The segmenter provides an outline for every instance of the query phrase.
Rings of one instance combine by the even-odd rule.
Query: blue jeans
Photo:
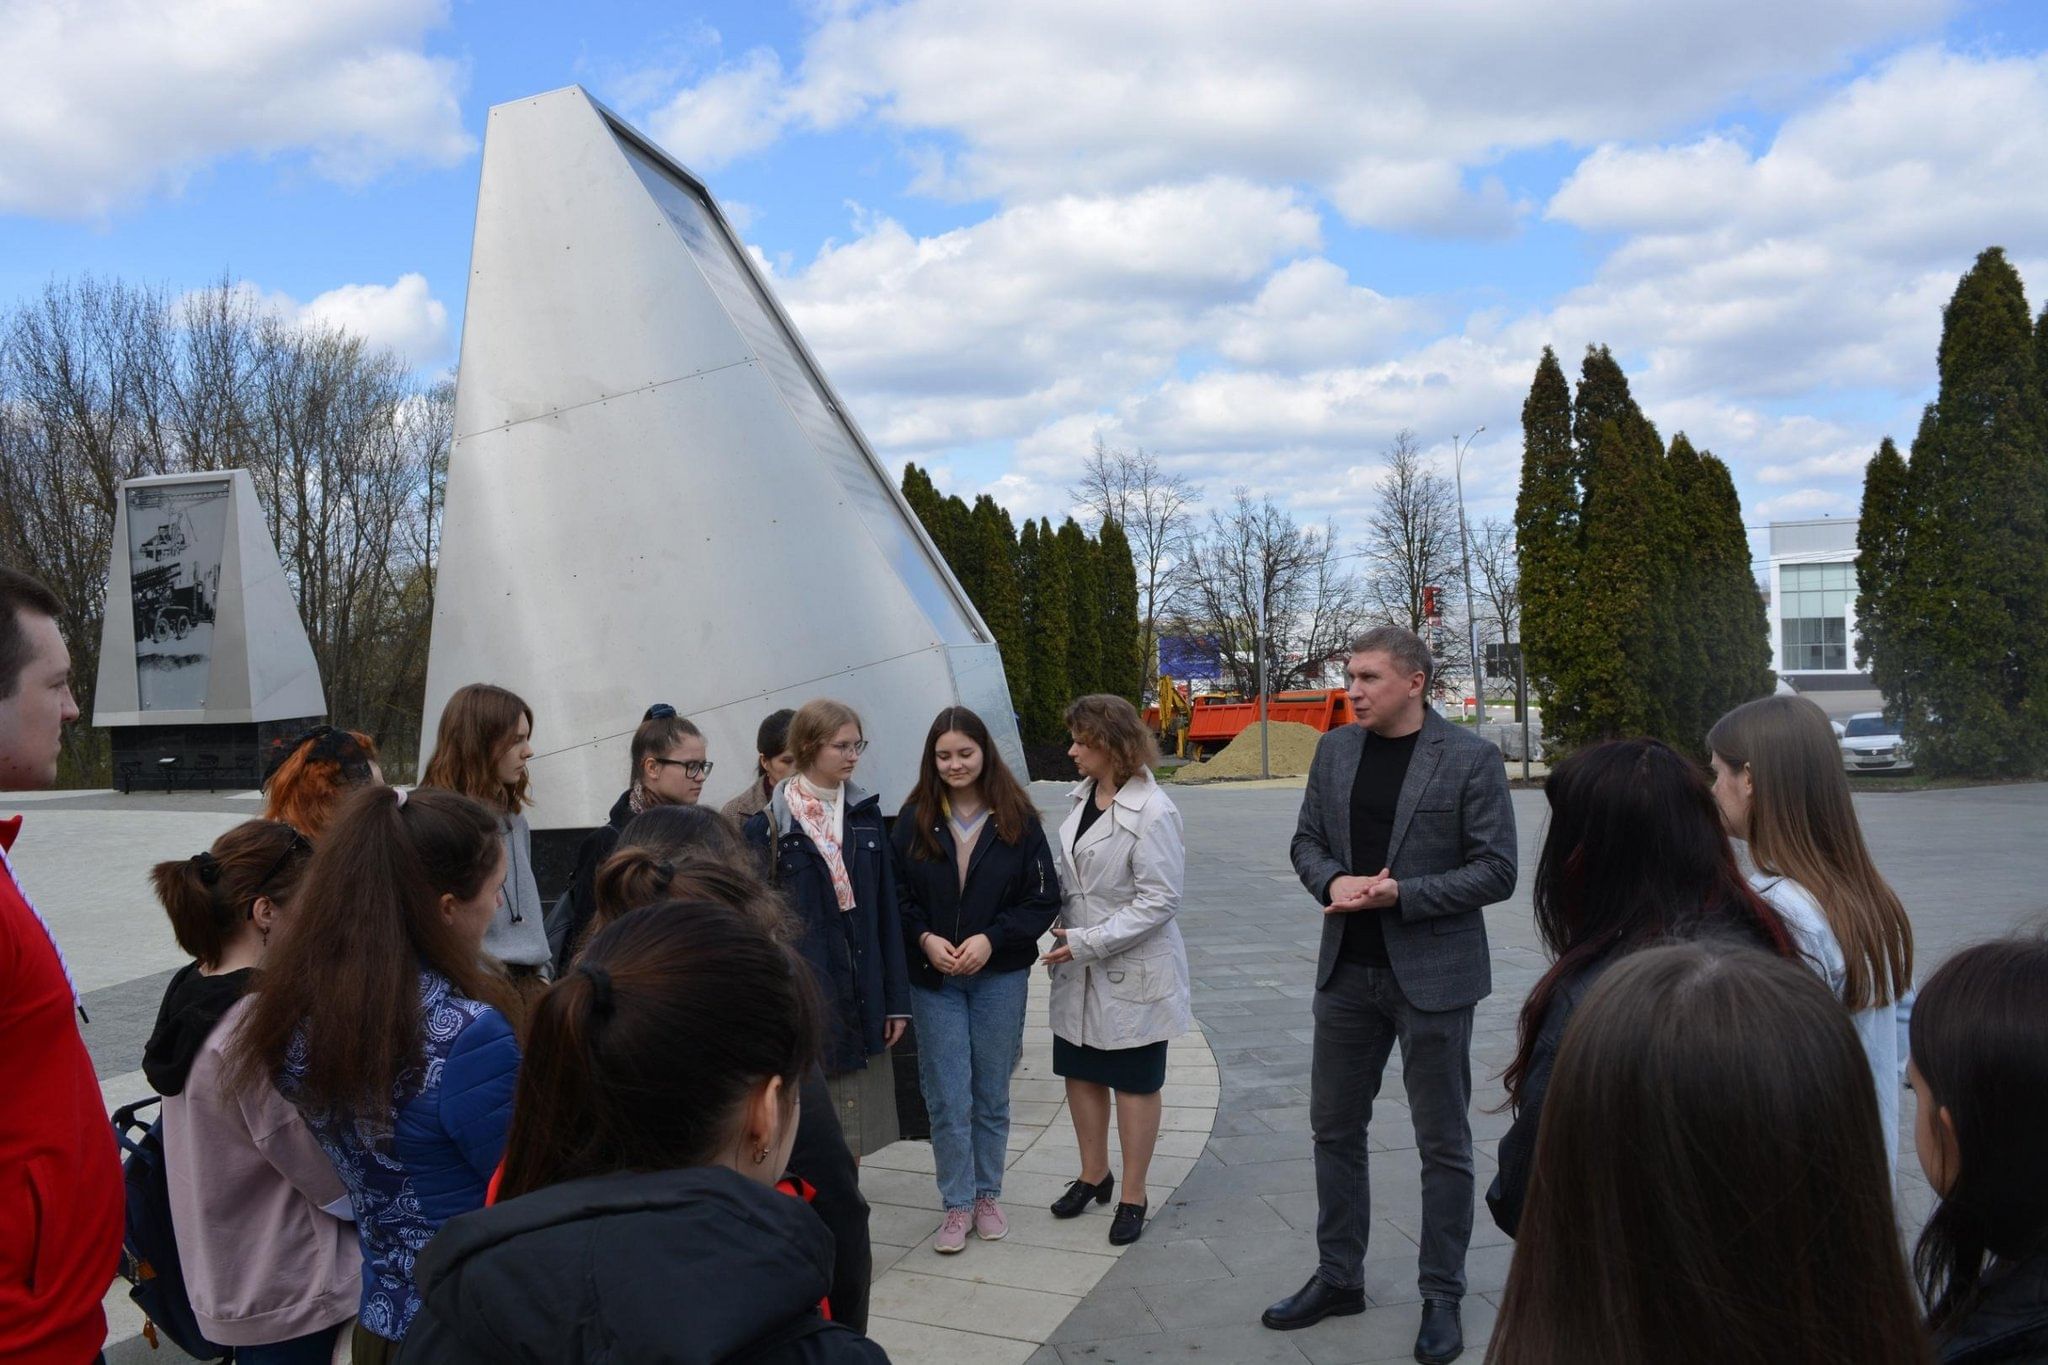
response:
[[[938,1187],[945,1209],[969,1208],[978,1197],[1000,1197],[1007,1151],[1010,1082],[1020,1049],[1029,973],[1025,969],[947,978],[937,989],[914,985],[910,993],[917,1038],[921,1086],[930,1117]]]

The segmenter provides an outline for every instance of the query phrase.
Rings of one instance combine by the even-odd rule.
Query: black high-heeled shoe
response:
[[[1097,1204],[1106,1204],[1111,1200],[1115,1183],[1113,1173],[1098,1184],[1092,1184],[1077,1178],[1065,1193],[1049,1207],[1056,1218],[1067,1219],[1080,1215],[1091,1201]]]
[[[1142,1234],[1150,1201],[1142,1204],[1118,1203],[1115,1210],[1112,1224],[1107,1240],[1114,1245],[1128,1245],[1137,1241]]]

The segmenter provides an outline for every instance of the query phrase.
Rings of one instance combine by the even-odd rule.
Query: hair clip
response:
[[[203,851],[192,856],[190,860],[196,867],[201,882],[208,887],[216,886],[220,877],[220,865],[210,851]]]
[[[648,708],[643,717],[643,722],[648,721],[674,718],[678,713],[675,707],[667,703],[655,703]]]
[[[603,966],[589,964],[580,964],[576,969],[591,982],[591,999],[593,1015],[601,1019],[611,1017],[615,1004],[611,977]]]
[[[396,809],[403,809],[407,803],[408,793],[404,787],[394,787]]]

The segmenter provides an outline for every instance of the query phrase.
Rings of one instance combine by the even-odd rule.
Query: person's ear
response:
[[[1944,1185],[1952,1188],[1960,1166],[1959,1142],[1952,1113],[1946,1105],[1937,1109],[1932,1127],[1937,1145]]]
[[[268,896],[259,896],[251,903],[250,916],[253,923],[261,930],[267,932],[273,928],[278,914],[278,906]]]
[[[457,910],[458,900],[452,893],[443,893],[438,899],[438,907],[440,915],[445,925],[454,926],[458,920]]]
[[[1740,771],[1740,776],[1743,793],[1746,800],[1754,800],[1754,779],[1752,766],[1745,761]]]
[[[782,1077],[770,1077],[755,1090],[747,1103],[745,1119],[745,1157],[750,1164],[764,1164],[779,1147],[784,1125],[788,1117],[785,1111],[785,1087]],[[769,1173],[771,1178],[780,1176],[780,1171]]]

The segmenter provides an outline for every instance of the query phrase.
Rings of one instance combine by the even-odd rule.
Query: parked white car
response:
[[[1845,770],[1849,772],[1910,772],[1913,766],[1910,753],[1900,733],[1900,727],[1878,712],[1852,714],[1843,727],[1839,743]]]

